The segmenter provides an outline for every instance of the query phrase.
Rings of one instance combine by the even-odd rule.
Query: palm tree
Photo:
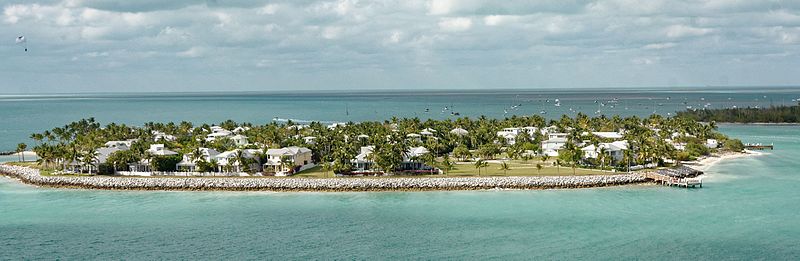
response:
[[[549,158],[550,156],[546,154],[542,154],[540,158],[542,163],[544,163],[549,160]]]
[[[553,163],[557,168],[557,172],[560,176],[560,167],[562,163],[561,159],[555,159],[557,160]]]
[[[500,168],[499,166],[498,170],[502,170],[504,174],[505,177],[507,171],[511,169],[510,168],[508,164],[504,161],[500,164]]]
[[[246,157],[243,150],[239,149],[241,150],[237,150],[235,154],[233,159],[235,163],[234,167],[235,165],[236,172],[242,172],[242,165],[243,167],[246,163]]]
[[[97,163],[98,159],[98,152],[94,149],[90,149],[83,153],[82,156],[82,164],[83,164],[88,167],[89,173],[90,175],[93,174],[93,168],[95,163]]]
[[[488,166],[488,162],[487,162],[482,159],[478,159],[475,163],[474,165],[477,170],[478,168],[478,173],[480,177],[481,175],[481,168],[487,167]]]
[[[442,162],[440,163],[440,167],[444,172],[444,173],[446,176],[449,172],[450,171],[455,168],[455,164],[449,159],[449,156],[445,155]]]
[[[325,177],[328,177],[328,172],[332,171],[333,169],[333,164],[332,164],[329,162],[324,162],[321,167],[324,173]]]
[[[287,170],[286,173],[288,174],[291,172],[293,172],[294,164],[294,159],[291,157],[293,156],[285,155],[283,156],[282,156],[280,160],[281,160],[280,165],[281,165],[281,169],[285,169]]]
[[[18,157],[21,156],[21,161],[24,162],[25,160],[24,155],[25,149],[26,151],[27,145],[24,143],[19,143],[16,150],[18,154]]]
[[[537,175],[538,173],[540,176],[541,172],[542,168],[543,168],[542,164],[536,164],[537,171]]]

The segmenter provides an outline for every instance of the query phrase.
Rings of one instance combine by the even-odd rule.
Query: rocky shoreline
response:
[[[98,176],[41,176],[38,169],[0,164],[0,174],[15,178],[27,184],[45,187],[118,190],[175,190],[198,191],[330,191],[334,192],[355,191],[411,191],[456,190],[515,189],[546,189],[581,188],[613,186],[648,182],[642,173],[610,175],[576,176],[501,177],[453,177],[417,178],[412,177],[368,178],[337,178],[325,179],[303,178],[153,178]]]

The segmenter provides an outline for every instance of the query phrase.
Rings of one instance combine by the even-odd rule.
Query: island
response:
[[[702,173],[686,167],[684,163],[718,155],[739,154],[744,148],[742,142],[720,133],[714,122],[702,123],[687,117],[663,117],[655,114],[648,117],[591,117],[581,113],[576,116],[548,120],[538,115],[491,119],[486,117],[437,120],[412,118],[377,121],[320,123],[270,122],[260,125],[229,120],[216,124],[195,125],[191,122],[147,123],[140,127],[114,123],[102,125],[91,117],[29,136],[38,159],[34,162],[16,162],[0,165],[0,172],[29,184],[52,187],[135,190],[259,190],[282,191],[363,191],[410,190],[521,189],[575,188],[633,184],[653,181],[652,175],[675,175],[679,178]]]

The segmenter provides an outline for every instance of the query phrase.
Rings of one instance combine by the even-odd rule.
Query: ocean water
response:
[[[386,120],[392,117],[412,117],[440,119],[458,117],[451,114],[456,111],[463,117],[476,117],[483,115],[494,118],[516,115],[540,115],[557,118],[564,114],[573,115],[580,111],[590,115],[634,115],[645,116],[655,113],[666,115],[691,107],[702,108],[761,106],[791,104],[793,99],[800,99],[800,88],[739,88],[735,89],[682,89],[666,91],[660,90],[607,89],[571,90],[490,90],[414,91],[322,92],[207,93],[84,94],[74,95],[0,95],[0,119],[4,120],[0,128],[0,151],[14,150],[19,142],[34,143],[27,138],[34,132],[40,132],[84,118],[93,117],[103,123],[116,122],[139,126],[146,122],[187,121],[198,123],[218,123],[228,119],[263,124],[278,118],[306,121],[340,122],[374,120]],[[555,99],[559,99],[561,106],[555,106]]]
[[[800,126],[721,125],[721,131],[746,142],[776,143],[776,149],[763,155],[722,162],[710,170],[701,189],[683,189],[644,185],[574,190],[330,193],[100,191],[36,188],[0,176],[0,260],[59,260],[251,259],[607,259],[800,260],[800,189],[800,162]],[[78,97],[6,96],[0,99],[0,114],[6,123],[0,127],[0,148],[13,146],[30,133],[92,115],[103,121],[121,121],[137,125],[147,121],[186,120],[209,123],[229,118],[257,122],[270,121],[274,117],[332,121],[382,120],[389,115],[441,118],[450,116],[437,110],[446,105],[468,116],[483,114],[498,118],[513,102],[540,95],[510,92],[450,94],[392,94],[388,93],[291,95],[285,94],[241,94],[218,97],[203,95],[99,95]],[[562,107],[549,106],[548,116],[567,107],[589,108],[597,97],[617,97],[630,105],[619,113],[645,115],[653,112],[643,104],[658,99],[678,109],[685,107],[683,99],[717,104],[732,100],[761,105],[799,95],[794,90],[731,90],[707,92],[630,91],[625,93],[541,93],[542,97],[560,98]],[[514,113],[538,113],[537,103],[533,100]],[[424,114],[426,106],[437,112]]]
[[[722,130],[747,141],[776,143],[777,149],[760,156],[724,161],[710,170],[702,189],[671,188],[649,185],[573,190],[340,193],[198,192],[138,192],[49,189],[35,188],[0,177],[0,259],[100,259],[212,259],[548,259],[618,259],[800,260],[800,189],[799,163],[795,160],[800,156],[800,127],[724,125]]]

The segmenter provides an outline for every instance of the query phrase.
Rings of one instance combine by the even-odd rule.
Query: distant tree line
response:
[[[678,112],[677,116],[697,121],[706,122],[750,123],[796,123],[800,122],[800,105],[792,106],[775,106],[767,108],[736,108],[716,109],[690,110]]]

